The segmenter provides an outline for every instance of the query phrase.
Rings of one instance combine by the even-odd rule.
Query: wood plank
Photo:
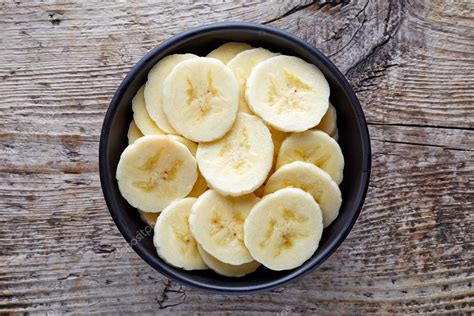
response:
[[[194,3],[48,3],[32,2],[2,3],[0,7],[0,80],[0,270],[0,313],[20,312],[95,313],[222,313],[275,314],[308,313],[317,314],[474,313],[472,230],[474,194],[474,90],[474,62],[472,58],[474,5],[468,1],[437,0],[345,1],[258,2]],[[268,293],[235,296],[215,295],[193,290],[170,281],[154,270],[128,248],[108,213],[101,193],[97,162],[98,142],[103,117],[111,97],[125,74],[147,51],[166,38],[190,27],[225,20],[241,20],[274,25],[297,35],[323,50],[348,77],[357,92],[368,119],[373,151],[373,169],[366,203],[359,219],[346,241],[321,267],[294,283]]]

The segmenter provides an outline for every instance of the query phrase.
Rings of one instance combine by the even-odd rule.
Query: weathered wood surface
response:
[[[286,2],[171,3],[56,3],[2,2],[0,9],[0,312],[32,312],[87,313],[100,312],[197,313],[201,312],[308,313],[474,313],[473,267],[474,201],[474,5],[472,1],[346,0],[342,1]],[[373,170],[367,199],[359,220],[346,241],[323,266],[297,282],[272,292],[248,296],[212,295],[186,288],[168,280],[152,269],[134,253],[124,251],[125,245],[106,208],[100,188],[97,158],[100,127],[110,99],[124,75],[148,50],[171,35],[201,24],[226,20],[241,20],[269,24],[294,33],[318,47],[331,58],[350,79],[363,106],[369,124],[373,149]]]

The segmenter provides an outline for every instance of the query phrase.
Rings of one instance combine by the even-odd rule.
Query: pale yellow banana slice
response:
[[[207,143],[199,143],[196,157],[198,162],[199,168],[210,187],[225,195],[238,196],[252,192],[262,185],[265,180],[272,165],[273,151],[273,144],[269,130],[265,125],[258,117],[244,113],[239,113],[236,121],[231,131],[218,141]]]
[[[239,265],[233,265],[225,263],[219,260],[208,253],[202,247],[198,245],[198,249],[202,259],[209,268],[219,274],[224,276],[233,277],[241,277],[251,273],[255,271],[260,265],[260,263],[256,261],[253,261]]]
[[[272,167],[269,173],[270,174],[271,174],[276,170],[276,166],[277,158],[281,145],[283,141],[290,133],[283,132],[276,129],[270,126],[268,126],[272,137],[272,139],[274,146],[274,153],[273,158]]]
[[[132,121],[131,123],[130,123],[127,135],[129,143],[130,144],[132,144],[136,140],[141,137],[144,136],[143,134],[138,128],[133,120]]]
[[[305,132],[292,134],[283,141],[278,156],[276,167],[278,170],[282,165],[297,161],[301,161],[311,163],[317,166],[329,174],[334,181],[339,184],[343,181],[344,158],[338,143],[333,138],[323,131],[315,130],[310,130]]]
[[[238,54],[241,52],[252,48],[252,46],[246,43],[236,42],[229,42],[222,45],[210,52],[207,56],[208,57],[215,58],[221,61],[225,64],[226,64],[233,58]]]
[[[177,141],[185,145],[189,150],[194,157],[196,156],[197,148],[197,144],[185,138],[178,135],[174,135],[170,134],[166,136],[168,136]]]
[[[327,111],[323,117],[322,118],[320,122],[314,129],[323,131],[324,132],[330,135],[334,132],[337,126],[337,115],[336,111],[334,107],[331,103],[329,103],[329,107]]]
[[[252,112],[259,116],[270,125],[279,130],[287,132],[300,132],[316,126],[327,111],[329,103],[329,84],[320,70],[315,66],[296,57],[281,55],[265,60],[254,67],[246,83],[246,100]]]
[[[298,188],[284,188],[262,198],[252,209],[245,221],[244,228],[244,240],[246,246],[254,258],[268,268],[274,270],[286,270],[295,268],[301,265],[312,256],[318,247],[323,229],[321,212],[320,208],[311,195]]]
[[[162,59],[152,68],[148,74],[148,80],[145,86],[144,94],[146,106],[146,108],[150,116],[159,128],[167,133],[176,133],[173,127],[168,122],[163,110],[163,85],[166,78],[175,66],[182,61],[199,57],[192,54],[174,54],[165,57]]]
[[[182,268],[186,270],[198,270],[207,269],[206,265],[202,259],[199,253],[196,242],[192,235],[189,227],[188,218],[192,207],[196,200],[195,198],[186,198],[174,202],[164,209],[157,220],[154,231],[154,244],[160,257],[169,264],[175,267]]]
[[[184,137],[196,142],[216,140],[224,135],[233,126],[238,108],[239,90],[237,80],[231,70],[218,59],[200,57],[183,61],[175,66],[164,82],[163,95],[163,109],[168,121],[175,130]]]
[[[190,197],[198,197],[208,189],[208,186],[206,181],[199,171],[198,169],[198,177],[194,185],[192,191],[187,195]],[[194,157],[196,156],[197,148],[197,144],[183,137],[177,135],[173,135],[169,134],[168,136],[180,142],[186,146],[190,151]]]
[[[117,168],[116,176],[121,194],[131,205],[144,211],[149,212],[160,212],[173,201],[187,196],[191,191],[197,179],[197,165],[195,159],[187,148],[182,144],[164,135],[148,135],[138,139],[124,150],[120,158]]]
[[[213,190],[208,190],[200,196],[192,208],[189,220],[191,231],[194,237],[204,250],[222,262],[234,265],[238,265],[254,261],[243,243],[243,225],[248,213],[257,202],[259,200],[255,195],[251,194],[239,197],[229,197],[223,196]]]
[[[146,109],[145,101],[144,96],[144,86],[142,86],[132,100],[133,120],[134,118],[135,123],[140,130],[144,135],[163,135],[164,133],[155,123],[150,117]]]
[[[160,213],[145,212],[140,210],[138,210],[140,217],[146,224],[152,227],[154,227],[157,219],[160,214]]]
[[[245,97],[245,90],[247,78],[249,77],[252,70],[257,64],[265,60],[281,54],[271,52],[263,48],[256,48],[243,51],[238,54],[227,63],[227,66],[232,70],[236,77],[239,83],[239,89],[240,93],[239,102],[239,112],[253,114],[250,110],[247,104]]]
[[[328,174],[313,164],[299,161],[297,161],[281,166],[268,180],[265,187],[265,195],[269,194],[286,187],[292,187],[299,188],[311,194],[320,207],[322,212],[324,228],[328,226],[337,218],[342,201],[341,192],[337,184],[331,178]]]

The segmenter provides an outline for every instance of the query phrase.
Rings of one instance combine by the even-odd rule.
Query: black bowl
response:
[[[101,133],[99,155],[101,185],[107,205],[116,224],[125,239],[140,256],[154,268],[166,276],[194,288],[223,293],[247,293],[267,290],[281,286],[303,275],[318,266],[332,254],[346,237],[353,226],[361,210],[368,186],[371,161],[370,139],[364,115],[357,98],[346,79],[333,63],[318,50],[297,37],[277,29],[262,25],[245,23],[218,23],[189,30],[171,38],[153,49],[135,65],[122,82],[114,96],[105,117]],[[331,88],[331,100],[337,110],[339,137],[339,143],[345,158],[344,180],[341,185],[343,201],[338,218],[323,232],[319,247],[315,254],[300,267],[286,271],[271,271],[263,267],[251,274],[241,278],[229,278],[217,275],[211,271],[187,271],[171,267],[157,256],[150,231],[140,219],[138,213],[120,194],[115,176],[117,165],[121,154],[127,145],[127,130],[132,117],[131,101],[137,91],[146,82],[148,71],[162,58],[173,53],[192,53],[203,56],[221,44],[230,41],[246,42],[255,47],[262,47],[284,54],[297,56],[317,66],[326,76]]]

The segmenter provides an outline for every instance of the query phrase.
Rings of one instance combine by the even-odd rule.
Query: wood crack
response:
[[[317,1],[313,1],[308,4],[302,5],[297,5],[281,15],[277,17],[267,21],[263,22],[264,25],[270,24],[286,17],[299,11],[309,7],[315,4],[317,4]]]
[[[397,123],[393,123],[373,122],[367,122],[367,125],[372,126],[387,126],[404,127],[425,128],[431,128],[456,130],[473,131],[474,131],[474,128],[458,127],[449,126],[431,125],[413,124]]]
[[[164,309],[180,305],[184,303],[186,299],[186,292],[181,286],[177,289],[172,289],[173,283],[170,279],[166,279],[165,285],[161,294],[156,298],[156,302],[158,303],[159,309]],[[175,295],[174,299],[178,299],[178,302],[174,302],[172,303],[168,302],[172,297],[171,293]]]
[[[58,281],[67,280],[71,278],[75,279],[76,278],[80,277],[80,275],[76,273],[69,273],[67,276],[63,277],[61,277],[57,279]]]
[[[375,79],[384,77],[388,68],[401,66],[399,65],[401,64],[390,64],[386,65],[382,65],[382,69],[376,69],[370,72],[368,76],[359,80],[358,84],[359,88],[354,88],[354,92],[357,94],[358,93],[367,91],[371,91],[370,87],[377,87],[379,86],[379,82],[373,83],[374,82],[370,82]],[[362,83],[367,83],[368,84],[364,84]]]
[[[297,12],[305,9],[310,7],[314,5],[317,5],[319,10],[323,9],[324,7],[329,6],[332,8],[339,6],[342,8],[350,3],[350,0],[338,0],[328,1],[314,0],[316,1],[311,1],[310,3],[303,5],[297,5],[281,15],[277,17],[267,21],[266,21],[261,24],[267,25],[287,17]]]
[[[92,249],[94,253],[99,254],[107,254],[112,253],[116,251],[116,248],[110,245],[104,244],[100,244],[98,245],[94,245]]]
[[[394,26],[391,30],[389,29],[390,19],[392,15],[392,11],[393,1],[389,1],[389,5],[386,16],[384,20],[384,39],[372,47],[368,54],[361,59],[352,66],[346,71],[346,76],[350,76],[353,72],[357,71],[360,66],[365,64],[376,55],[379,51],[385,47],[398,32],[402,23],[404,15],[404,11],[402,7],[399,11],[400,15],[396,22]]]
[[[354,19],[356,19],[361,15],[359,14],[363,14],[363,18],[360,25],[356,30],[349,40],[343,47],[339,49],[335,52],[329,55],[328,56],[328,57],[332,57],[340,52],[345,50],[355,39],[355,38],[359,33],[365,25],[366,22],[368,21],[366,13],[366,7],[367,9],[369,2],[370,4],[370,0],[368,0],[364,5],[362,9],[355,15]],[[329,39],[325,41],[327,41],[334,38],[332,37]]]
[[[441,148],[444,149],[457,151],[468,152],[474,152],[474,150],[457,148],[450,147],[439,145],[430,144],[422,143],[410,142],[398,141],[379,139],[375,138],[371,138],[371,140],[375,141],[379,141],[385,143],[401,144],[408,145],[416,146],[431,147]]]

